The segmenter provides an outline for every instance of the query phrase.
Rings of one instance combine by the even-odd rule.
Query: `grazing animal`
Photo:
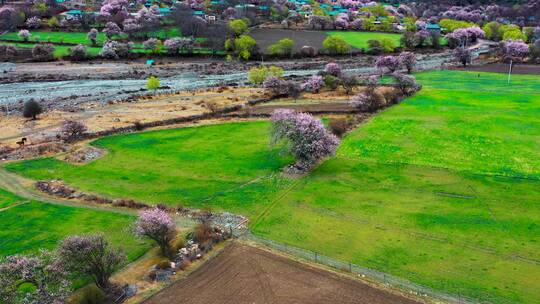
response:
[[[20,147],[24,146],[27,141],[27,138],[22,138],[21,141],[16,142],[16,145],[17,143]]]

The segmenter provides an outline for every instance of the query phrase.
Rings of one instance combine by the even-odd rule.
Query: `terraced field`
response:
[[[62,178],[71,186],[115,197],[131,197],[155,203],[180,204],[197,207],[206,206],[242,213],[251,217],[251,229],[259,235],[399,276],[444,292],[495,303],[540,303],[540,236],[540,76],[514,76],[511,85],[507,84],[505,75],[497,74],[441,71],[417,74],[424,89],[415,96],[381,113],[345,137],[335,157],[328,160],[308,176],[294,180],[281,177],[279,172],[291,159],[268,147],[268,123],[263,121],[237,123],[141,133],[100,139],[92,144],[111,150],[105,158],[83,166],[73,166],[52,158],[9,164],[6,169],[36,179]]]

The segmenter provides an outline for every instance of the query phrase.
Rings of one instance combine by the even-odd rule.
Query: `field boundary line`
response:
[[[467,297],[439,292],[432,289],[412,282],[406,279],[348,262],[341,261],[316,252],[282,243],[256,235],[250,232],[246,232],[239,237],[241,239],[254,242],[305,261],[329,267],[336,270],[358,275],[364,280],[379,284],[407,294],[407,293],[425,300],[434,299],[442,301],[446,303],[469,304],[473,304],[477,302]]]
[[[295,188],[299,185],[302,179],[298,178],[300,179],[295,180],[288,189],[283,190],[278,197],[277,197],[272,201],[270,203],[254,220],[252,225],[251,226],[252,229],[256,227],[269,212],[286,196]]]
[[[25,201],[13,204],[9,206],[2,208],[0,208],[0,212],[6,211],[12,208],[26,204],[30,203],[30,201],[28,200],[26,201]]]
[[[500,173],[492,172],[493,173],[486,172],[484,173],[471,170],[461,170],[449,167],[431,165],[415,163],[395,161],[386,161],[382,162],[364,159],[357,157],[357,158],[349,156],[341,155],[337,155],[332,158],[353,161],[361,162],[370,164],[392,166],[412,166],[420,168],[428,168],[436,170],[445,170],[451,172],[458,173],[462,173],[469,174],[475,176],[491,177],[522,180],[537,182],[540,182],[540,176],[531,175],[531,176],[523,175],[525,176],[515,175],[505,175]]]

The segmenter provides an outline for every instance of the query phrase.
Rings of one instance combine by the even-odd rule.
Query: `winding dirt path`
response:
[[[97,210],[132,215],[136,214],[137,210],[113,208],[106,206],[96,205],[92,205],[49,196],[32,189],[31,189],[32,181],[26,179],[15,174],[8,172],[4,168],[0,168],[0,188],[4,189],[14,194],[27,199],[58,205]]]

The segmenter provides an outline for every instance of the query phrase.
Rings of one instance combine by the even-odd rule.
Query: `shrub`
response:
[[[163,47],[163,44],[161,40],[155,38],[151,38],[143,42],[144,49],[149,51],[153,54],[157,54],[161,52]]]
[[[476,26],[474,23],[460,20],[448,19],[442,19],[438,22],[440,26],[446,29],[450,32],[452,32],[460,28],[466,28]]]
[[[167,269],[171,268],[171,263],[168,259],[164,259],[160,261],[157,265],[158,268],[161,269]]]
[[[97,44],[98,30],[94,28],[93,28],[88,32],[87,37],[87,39],[90,40],[91,43],[94,47]]]
[[[465,67],[466,65],[471,63],[472,59],[472,53],[470,49],[463,47],[459,47],[454,50],[454,58],[459,62]]]
[[[377,75],[372,75],[370,76],[364,77],[361,82],[362,82],[362,85],[366,86],[366,89],[372,91],[374,91],[378,85],[379,83],[380,77]]]
[[[302,89],[305,91],[314,93],[318,93],[324,84],[324,82],[322,76],[318,75],[314,75],[309,79],[302,85]]]
[[[340,83],[340,81],[338,77],[331,75],[330,76],[329,74],[324,76],[324,81],[325,87],[331,90],[333,90],[337,89]]]
[[[71,120],[67,120],[62,123],[62,126],[60,132],[61,138],[66,141],[73,141],[79,139],[83,137],[87,130],[87,126],[84,123],[76,121]]]
[[[379,40],[377,40],[371,39],[373,40],[368,40],[368,53],[374,55],[378,55],[382,53],[383,51],[382,45],[381,44]]]
[[[93,284],[82,290],[81,298],[75,303],[79,304],[101,304],[106,302],[106,297],[105,293],[94,284]]]
[[[316,50],[314,47],[310,46],[302,46],[302,49],[301,47],[300,52],[301,56],[306,57],[312,57],[316,55]]]
[[[383,73],[387,70],[391,73],[392,73],[398,69],[399,69],[400,65],[400,61],[398,57],[396,56],[382,56],[384,57],[379,57],[376,62],[376,65],[379,70]]]
[[[59,26],[60,24],[58,20],[55,16],[53,16],[48,20],[47,21],[47,25],[51,28],[55,28]]]
[[[193,235],[193,240],[200,244],[204,243],[212,239],[212,234],[213,230],[211,226],[209,221],[203,221],[203,222],[197,225],[194,230]]]
[[[28,41],[30,36],[31,36],[30,32],[27,30],[20,30],[18,33],[18,37],[22,39],[24,40],[22,41]]]
[[[274,76],[270,76],[265,79],[263,83],[263,87],[269,91],[271,95],[276,96],[287,94],[288,88],[286,81]]]
[[[521,30],[518,26],[510,24],[511,25],[505,25],[501,26],[500,30],[502,34],[501,40],[519,40],[526,41],[527,37],[526,36]]]
[[[0,45],[0,57],[9,57],[16,56],[18,52],[16,47],[11,45]]]
[[[416,64],[416,57],[414,53],[410,52],[402,52],[398,57],[400,64],[404,66],[409,74],[411,73],[413,69]]]
[[[178,250],[186,246],[186,242],[184,238],[180,237],[176,239],[173,246],[174,252],[178,252]]]
[[[269,68],[262,66],[260,67],[255,67],[251,68],[248,72],[248,79],[251,83],[255,85],[259,85],[263,83],[265,79],[269,77],[270,76],[272,76],[280,78],[283,76],[283,69],[279,67],[273,66]]]
[[[41,43],[35,45],[32,50],[32,55],[35,60],[41,61],[45,61],[52,60],[53,58],[54,50],[55,50],[53,45],[48,43],[46,44],[41,44]]]
[[[485,24],[482,29],[484,30],[486,38],[490,40],[499,41],[502,39],[502,35],[503,33],[501,29],[502,25],[498,22],[494,21]]]
[[[380,41],[383,52],[388,53],[394,52],[397,46],[395,45],[394,41],[388,38],[384,38],[380,40]]]
[[[400,44],[407,49],[412,49],[415,47],[416,43],[415,37],[415,33],[411,31],[407,31],[401,36],[400,40]]]
[[[329,121],[328,126],[331,132],[336,135],[336,136],[341,137],[346,133],[350,126],[350,124],[348,120],[340,117],[341,118],[331,118]]]
[[[107,22],[105,27],[102,31],[104,32],[108,39],[111,39],[114,35],[118,35],[122,33],[120,28],[116,23],[112,22]]]
[[[150,76],[147,80],[147,85],[146,85],[148,90],[157,90],[160,86],[160,79],[155,76]]]
[[[105,58],[112,59],[116,59],[128,56],[131,49],[133,45],[131,42],[125,43],[118,42],[113,40],[108,40],[103,46],[101,52],[100,50],[100,55]]]
[[[204,107],[208,109],[211,113],[215,113],[219,110],[219,106],[215,101],[209,102],[211,101],[205,101],[204,103]]]
[[[340,79],[340,82],[343,87],[344,88],[347,95],[351,94],[355,86],[356,87],[358,84],[358,79],[354,76],[347,77],[349,76],[345,77],[341,77]]]
[[[194,39],[188,38],[174,37],[176,38],[167,39],[164,44],[165,48],[166,48],[168,53],[172,55],[177,54],[178,54],[180,50],[186,49],[190,52],[192,51],[195,43]]]
[[[372,91],[367,90],[363,92],[356,95],[350,100],[349,104],[354,107],[362,111],[372,111],[378,108],[379,104],[377,98],[377,97],[373,91]]]
[[[325,64],[324,73],[337,77],[340,76],[341,72],[341,67],[338,63],[332,62]]]
[[[83,44],[79,44],[75,46],[71,48],[70,47],[71,59],[76,61],[80,61],[84,60],[88,58],[88,54],[86,46],[82,45]]]
[[[35,16],[26,20],[26,27],[32,29],[37,29],[41,27],[41,20],[39,17]]]
[[[241,36],[235,39],[234,42],[234,49],[239,58],[246,60],[249,60],[254,52],[257,46],[256,40],[251,37],[252,36],[245,35],[241,35]]]
[[[298,83],[294,81],[287,81],[287,95],[292,98],[296,100],[297,99],[301,96],[302,90],[302,86]]]
[[[343,38],[335,36],[328,36],[323,42],[323,48],[326,50],[331,54],[347,54],[351,49],[351,47]]]
[[[397,87],[399,88],[404,95],[407,95],[417,91],[422,87],[416,82],[416,79],[411,75],[407,75],[396,72],[391,76],[393,76],[396,82]]]
[[[233,31],[233,33],[237,36],[239,36],[243,34],[247,31],[248,27],[248,25],[245,20],[240,19],[236,19],[229,22],[228,25],[229,29]]]
[[[293,52],[293,50],[295,43],[293,40],[286,38],[279,40],[277,43],[273,44],[268,47],[268,51],[271,55],[286,56],[291,56]]]
[[[23,117],[28,118],[32,118],[33,120],[37,119],[37,116],[43,112],[43,110],[40,104],[36,101],[32,99],[24,103],[23,112]]]

